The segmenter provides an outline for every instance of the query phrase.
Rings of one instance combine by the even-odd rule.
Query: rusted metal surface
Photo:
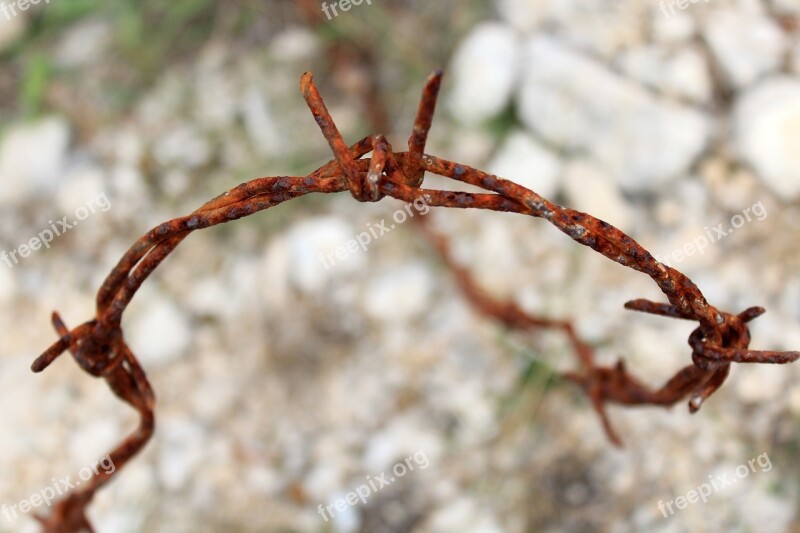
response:
[[[140,426],[110,453],[117,471],[143,448],[154,432],[154,395],[143,369],[125,342],[121,325],[122,314],[145,279],[193,231],[229,222],[310,193],[335,193],[349,191],[356,200],[369,203],[387,196],[410,202],[421,198],[430,206],[514,212],[544,219],[578,242],[618,263],[650,276],[667,297],[669,304],[638,300],[626,303],[627,309],[695,321],[699,324],[689,339],[693,361],[659,389],[651,390],[628,373],[621,362],[612,367],[596,366],[591,349],[578,338],[570,322],[533,318],[512,303],[495,302],[480,290],[467,271],[448,260],[463,291],[475,306],[512,327],[529,329],[546,328],[561,330],[568,336],[583,368],[565,376],[586,390],[612,442],[620,444],[603,409],[607,402],[629,405],[671,405],[689,396],[692,412],[722,385],[733,362],[788,363],[798,359],[800,353],[749,350],[750,336],[746,324],[764,311],[756,306],[738,314],[723,313],[708,303],[696,285],[683,274],[659,262],[637,242],[609,224],[584,213],[553,204],[536,193],[514,183],[471,167],[424,154],[442,74],[437,71],[427,80],[407,152],[395,152],[382,135],[369,136],[347,147],[308,73],[301,78],[302,94],[336,158],[306,176],[265,177],[246,182],[215,198],[192,213],[155,226],[132,245],[104,281],[97,294],[95,318],[69,330],[54,312],[53,324],[60,338],[31,365],[34,372],[42,371],[66,350],[70,352],[78,365],[92,376],[104,378],[113,392],[140,413]],[[113,476],[102,472],[58,503],[49,517],[38,517],[46,531],[62,532],[92,529],[85,513],[95,493]],[[453,192],[421,188],[425,171],[485,189],[487,193]],[[433,237],[444,257],[449,258],[445,240]],[[372,158],[363,157],[372,150]]]

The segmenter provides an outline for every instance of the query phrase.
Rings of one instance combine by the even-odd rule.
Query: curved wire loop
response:
[[[622,265],[650,276],[667,298],[669,304],[636,299],[625,304],[626,309],[699,322],[689,339],[692,361],[658,389],[649,388],[627,372],[622,361],[611,367],[596,366],[591,348],[579,339],[570,322],[531,317],[514,304],[493,301],[474,282],[467,271],[451,260],[446,242],[427,227],[434,243],[449,264],[470,303],[509,326],[524,329],[559,329],[568,336],[581,364],[581,370],[566,373],[564,377],[585,389],[612,443],[621,444],[605,412],[606,403],[669,406],[689,396],[689,408],[693,412],[724,383],[732,363],[790,363],[800,358],[800,352],[778,352],[749,350],[750,336],[746,324],[765,311],[754,306],[738,314],[722,312],[710,305],[696,285],[682,273],[657,261],[647,250],[617,228],[586,213],[556,205],[527,188],[471,167],[424,154],[443,73],[437,70],[427,79],[406,153],[394,151],[383,135],[372,135],[347,147],[308,72],[300,80],[302,93],[335,158],[306,176],[263,177],[246,182],[215,198],[188,215],[162,223],[140,237],[118,262],[97,292],[95,318],[69,330],[56,312],[51,319],[60,338],[32,363],[32,371],[41,372],[67,350],[79,366],[90,375],[105,379],[113,393],[140,413],[140,426],[110,453],[117,472],[146,445],[155,430],[154,395],[143,369],[123,339],[121,316],[142,283],[191,232],[242,218],[306,194],[349,192],[358,202],[375,202],[386,196],[409,202],[420,200],[431,206],[512,212],[545,219],[571,238]],[[46,532],[92,531],[85,512],[94,495],[113,475],[102,472],[58,502],[49,517],[37,516]],[[485,193],[455,192],[421,188],[426,171],[483,189]]]

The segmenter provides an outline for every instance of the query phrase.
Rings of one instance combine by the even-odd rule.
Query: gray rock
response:
[[[358,231],[345,221],[335,217],[318,217],[300,222],[290,229],[285,238],[285,248],[283,262],[286,262],[284,272],[290,284],[305,293],[314,293],[321,292],[329,286],[330,280],[349,275],[361,269],[365,262],[365,249],[347,245],[356,239]],[[285,278],[280,283],[286,284]]]
[[[704,34],[713,52],[728,80],[734,87],[740,88],[753,83],[766,74],[779,68],[788,43],[781,29],[761,12],[755,10],[735,9],[720,9],[707,19],[704,30]]]
[[[448,98],[448,104],[453,114],[465,123],[473,124],[482,122],[498,114],[508,105],[519,70],[519,57],[517,37],[512,28],[496,23],[485,23],[476,27],[459,45],[450,68],[452,88]]]
[[[0,204],[10,204],[28,200],[36,194],[45,193],[50,197],[54,195],[67,158],[67,150],[70,139],[69,127],[65,121],[59,118],[48,118],[29,124],[13,125],[8,131],[0,148],[0,181],[3,185],[0,189]]]
[[[694,18],[690,14],[683,11],[679,11],[669,16],[665,16],[661,13],[653,17],[653,37],[656,42],[667,44],[673,44],[688,41],[695,33],[697,29]]]
[[[546,149],[529,133],[523,130],[516,130],[509,135],[487,166],[488,171],[528,188],[547,198],[552,198],[558,190],[558,181],[561,170],[561,163],[555,154]]]
[[[552,6],[553,0],[541,0],[534,2],[527,0],[499,0],[496,5],[500,15],[506,23],[518,30],[524,32],[530,32],[538,28],[547,17]]]
[[[771,190],[784,199],[791,200],[800,197],[800,79],[783,76],[766,81],[744,94],[735,106],[735,142],[741,157],[753,166],[761,179]]]
[[[612,178],[600,170],[591,161],[582,160],[569,163],[564,174],[564,188],[570,207],[589,213],[609,223],[626,232],[630,231],[634,218],[630,208],[616,186]]]
[[[422,263],[410,263],[392,268],[381,273],[369,281],[365,289],[363,303],[367,314],[376,319],[388,322],[410,319],[427,309],[434,287],[434,282],[428,269]]]
[[[685,47],[675,53],[666,48],[657,46],[650,46],[632,50],[623,55],[620,61],[620,65],[625,73],[640,82],[667,96],[684,98],[699,103],[707,103],[711,100],[712,92],[712,84],[709,71],[704,59],[698,50],[692,47]]]
[[[169,299],[156,293],[143,293],[137,312],[131,319],[131,323],[127,330],[127,336],[134,352],[145,367],[152,365],[160,365],[169,363],[184,355],[191,342],[191,329],[189,321],[185,314]]]
[[[603,65],[568,48],[554,38],[544,36],[531,39],[525,50],[523,81],[518,94],[520,118],[527,126],[552,142],[566,149],[591,153],[617,181],[627,191],[654,190],[684,174],[709,140],[710,128],[708,117],[694,110],[665,99],[657,99],[638,86],[611,72]]]

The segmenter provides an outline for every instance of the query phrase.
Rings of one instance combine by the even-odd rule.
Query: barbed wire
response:
[[[696,285],[682,273],[657,261],[649,252],[619,229],[586,213],[556,205],[527,188],[471,167],[424,153],[442,79],[440,70],[427,79],[406,151],[396,152],[382,134],[371,135],[350,146],[345,143],[308,72],[300,78],[302,95],[336,158],[306,176],[263,177],[246,182],[215,198],[188,215],[167,221],[151,229],[131,246],[104,281],[97,293],[95,318],[69,330],[55,311],[51,320],[60,338],[32,363],[32,371],[41,372],[66,350],[88,374],[105,379],[113,392],[140,414],[139,427],[108,454],[116,467],[113,473],[99,472],[88,483],[56,503],[50,516],[36,516],[46,532],[93,530],[85,512],[95,493],[144,447],[155,431],[155,396],[143,368],[124,340],[121,316],[144,281],[191,232],[236,220],[306,194],[349,192],[358,202],[376,202],[387,196],[408,202],[423,201],[429,206],[509,212],[543,218],[577,242],[622,265],[650,276],[667,298],[668,304],[639,299],[626,303],[626,309],[695,321],[699,324],[689,337],[692,361],[658,389],[651,389],[629,374],[621,361],[612,367],[596,366],[592,349],[579,338],[570,322],[532,317],[512,302],[498,302],[485,294],[465,269],[452,261],[446,241],[429,228],[425,229],[453,272],[466,297],[476,308],[509,326],[520,329],[556,329],[567,335],[582,367],[563,376],[585,389],[612,443],[622,444],[605,413],[605,403],[669,406],[689,396],[689,411],[694,412],[724,383],[733,362],[785,364],[800,359],[800,353],[749,350],[750,334],[746,324],[764,312],[764,308],[752,307],[737,314],[723,312],[708,303]],[[427,189],[421,186],[426,171],[489,191],[477,193]]]

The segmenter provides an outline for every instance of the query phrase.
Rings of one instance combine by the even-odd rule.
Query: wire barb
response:
[[[612,443],[622,445],[606,413],[606,404],[670,406],[688,397],[692,413],[726,381],[732,363],[790,363],[800,358],[800,352],[750,351],[750,334],[746,324],[764,312],[764,308],[752,307],[737,315],[721,312],[708,303],[697,286],[682,273],[657,261],[647,250],[617,228],[590,215],[552,203],[529,189],[468,166],[424,154],[443,74],[438,70],[427,79],[406,152],[394,152],[382,134],[373,135],[347,147],[308,72],[299,80],[302,93],[335,158],[306,176],[263,177],[246,182],[215,198],[188,215],[173,219],[151,229],[133,244],[105,279],[96,296],[96,318],[69,330],[56,312],[51,318],[59,339],[32,363],[32,371],[41,372],[67,350],[79,366],[92,376],[104,378],[114,394],[139,412],[139,427],[109,454],[118,471],[146,445],[155,430],[154,394],[142,367],[125,342],[121,325],[122,314],[144,281],[183,240],[194,231],[239,219],[307,194],[349,192],[360,202],[375,202],[386,196],[409,202],[421,199],[429,206],[514,212],[547,220],[572,239],[622,265],[650,276],[667,298],[668,304],[635,299],[624,306],[630,310],[699,322],[689,338],[692,361],[658,389],[651,389],[629,374],[622,360],[612,367],[596,366],[592,348],[580,340],[570,322],[531,317],[513,303],[497,302],[485,294],[472,279],[468,271],[451,260],[445,240],[428,228],[429,235],[451,268],[470,304],[511,327],[528,330],[557,329],[567,335],[582,367],[563,376],[585,390]],[[57,503],[49,517],[38,517],[46,532],[92,530],[85,511],[96,491],[111,479],[112,474],[101,473]],[[422,188],[425,171],[481,188],[488,193],[457,192]]]

